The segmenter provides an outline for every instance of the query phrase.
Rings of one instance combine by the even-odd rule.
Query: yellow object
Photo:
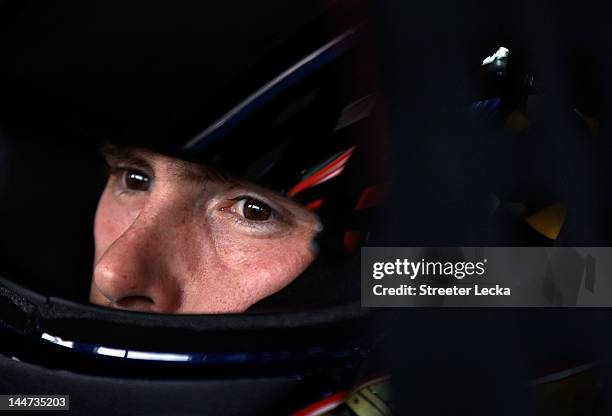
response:
[[[530,124],[530,122],[526,115],[522,111],[515,110],[510,113],[506,118],[504,122],[505,127],[514,131],[520,132],[528,128]]]
[[[349,395],[345,401],[346,405],[358,416],[392,416],[391,410],[388,404],[391,399],[391,390],[389,381],[386,379],[368,385]]]
[[[540,234],[552,240],[556,240],[560,232],[566,217],[566,206],[562,203],[557,203],[525,218],[525,221],[536,231]]]

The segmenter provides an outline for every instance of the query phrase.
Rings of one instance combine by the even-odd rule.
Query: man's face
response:
[[[278,291],[293,281],[314,260],[312,241],[319,226],[316,216],[300,205],[263,188],[221,176],[201,166],[144,150],[109,147],[104,152],[111,174],[99,202],[94,226],[95,248],[95,262],[89,300],[101,305],[140,311],[170,313],[221,313],[242,312],[258,301]]]

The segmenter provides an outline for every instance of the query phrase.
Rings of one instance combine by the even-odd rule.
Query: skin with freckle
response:
[[[203,167],[147,151],[128,149],[118,156],[105,156],[112,172],[99,202],[94,226],[95,248],[95,262],[89,300],[100,305],[140,311],[167,313],[231,313],[242,312],[255,303],[287,286],[313,261],[312,242],[319,224],[316,216],[300,205],[263,188],[207,173]]]

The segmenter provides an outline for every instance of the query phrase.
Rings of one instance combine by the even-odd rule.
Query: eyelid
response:
[[[147,176],[150,182],[153,182],[154,176],[151,171],[150,173],[148,168],[143,166],[139,166],[127,165],[122,163],[112,164],[107,162],[107,171],[109,175],[113,176],[117,176],[121,174],[125,173],[129,171],[133,171],[138,172]]]

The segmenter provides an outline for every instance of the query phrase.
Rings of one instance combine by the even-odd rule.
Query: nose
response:
[[[98,260],[94,267],[90,298],[92,302],[106,306],[144,312],[171,313],[177,311],[180,306],[180,284],[167,272],[171,269],[167,263],[170,259],[165,256],[163,247],[164,239],[156,231],[155,225],[150,223],[140,225],[138,220],[110,245]]]

